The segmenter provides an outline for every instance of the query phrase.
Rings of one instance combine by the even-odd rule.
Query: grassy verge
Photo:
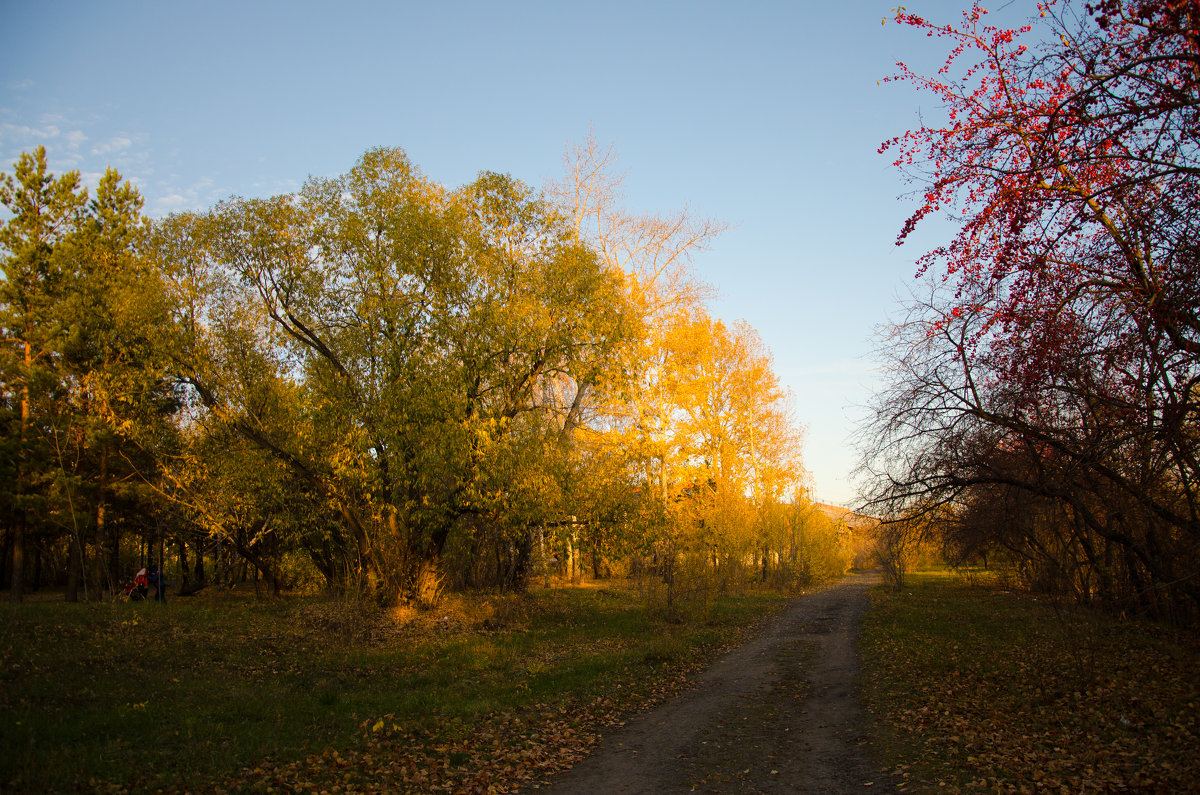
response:
[[[873,593],[874,605],[863,623],[864,697],[878,727],[875,739],[887,763],[908,791],[1079,792],[1136,789],[1151,791],[1193,791],[1200,779],[1200,648],[1195,637],[1175,634],[1158,627],[1061,607],[997,589],[968,585],[950,574],[919,574],[898,594],[882,589]]]
[[[542,778],[582,757],[600,727],[681,687],[687,674],[781,601],[767,594],[722,599],[705,621],[681,626],[658,621],[633,591],[611,588],[543,590],[526,597],[481,597],[427,613],[379,617],[345,604],[311,600],[177,599],[165,605],[36,603],[0,608],[0,791],[112,790],[206,790],[499,791]]]

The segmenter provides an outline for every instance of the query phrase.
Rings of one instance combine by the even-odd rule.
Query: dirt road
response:
[[[593,754],[554,780],[549,790],[554,793],[631,793],[696,792],[725,793],[894,792],[885,775],[866,757],[862,729],[864,717],[857,698],[858,664],[855,647],[860,618],[867,605],[865,590],[878,581],[876,575],[853,575],[835,585],[796,600],[752,641],[724,655],[699,677],[695,688],[606,736]]]

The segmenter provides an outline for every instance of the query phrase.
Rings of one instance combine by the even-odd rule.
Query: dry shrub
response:
[[[705,620],[710,614],[721,587],[719,574],[710,567],[706,558],[701,555],[678,555],[665,574],[651,573],[641,579],[639,591],[651,611],[673,623],[686,623]]]
[[[526,597],[517,594],[451,593],[443,595],[436,607],[422,607],[412,603],[400,604],[386,611],[387,623],[397,632],[407,637],[527,629],[529,608]]]

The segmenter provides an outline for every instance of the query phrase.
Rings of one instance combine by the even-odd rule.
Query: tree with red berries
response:
[[[950,504],[943,526],[962,552],[998,547],[1031,577],[1058,589],[1195,620],[1200,613],[1200,405],[1200,34],[1200,1],[1040,3],[1033,24],[1015,30],[990,26],[977,2],[956,25],[940,25],[900,8],[894,21],[950,43],[949,57],[937,74],[926,77],[903,65],[895,77],[937,97],[947,116],[885,143],[881,149],[922,186],[920,204],[904,225],[897,242],[902,244],[925,218],[945,213],[961,222],[954,238],[920,257],[919,267],[932,289],[891,332],[892,385],[878,396],[865,459],[875,506],[898,516]],[[1038,520],[1027,527],[979,520],[991,506],[1016,505]]]

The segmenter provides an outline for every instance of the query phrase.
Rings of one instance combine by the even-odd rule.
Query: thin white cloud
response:
[[[28,78],[24,79],[11,81],[6,84],[6,88],[11,91],[27,91],[33,88],[35,84],[33,80]]]
[[[36,139],[41,140],[56,138],[61,134],[58,127],[52,124],[39,127],[34,127],[27,125],[7,123],[0,123],[0,141],[14,143]]]
[[[69,125],[75,123],[73,120],[62,114],[56,113],[45,113],[41,115],[39,120],[41,124],[58,126],[63,125]]]
[[[145,194],[148,175],[154,172],[148,165],[147,135],[123,130],[97,129],[97,125],[103,125],[103,119],[84,120],[57,113],[41,114],[34,123],[24,120],[0,121],[0,171],[8,171],[23,153],[29,153],[39,146],[46,146],[50,170],[58,175],[72,170],[80,172],[80,181],[86,187],[94,191],[107,167],[116,167],[124,179],[132,180]],[[0,118],[13,119],[13,114],[0,107]],[[180,192],[172,186],[164,186],[167,194]],[[186,193],[181,192],[187,207]]]
[[[160,213],[170,213],[189,208],[189,201],[186,197],[179,193],[173,193],[165,196],[159,197],[153,202],[154,206],[154,210]]]
[[[8,171],[7,167],[16,162],[22,153],[32,152],[37,146],[45,145],[52,154],[53,167],[55,171],[70,170],[79,164],[80,159],[76,148],[70,146],[69,139],[66,147],[62,145],[61,129],[55,124],[45,123],[44,119],[42,124],[36,126],[6,122],[0,122],[0,170]]]
[[[130,148],[133,142],[130,138],[122,136],[117,136],[99,144],[92,149],[91,153],[94,155],[107,155],[124,151]]]
[[[143,194],[147,199],[146,213],[152,216],[161,216],[176,212],[191,210],[200,210],[214,203],[216,194],[215,183],[211,177],[206,176],[200,178],[189,186],[183,187],[177,185],[159,184],[158,189],[161,193],[151,190],[146,186],[141,188]]]

